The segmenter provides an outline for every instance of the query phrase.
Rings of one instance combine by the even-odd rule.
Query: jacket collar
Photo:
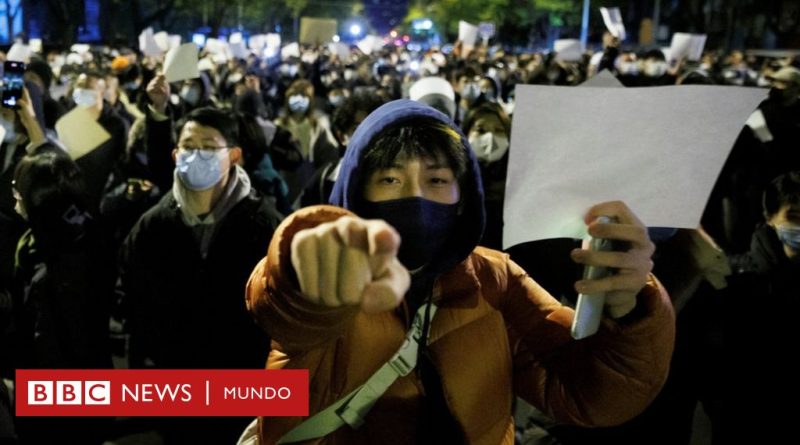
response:
[[[471,254],[465,260],[458,264],[449,271],[440,275],[437,279],[434,289],[434,300],[444,302],[460,299],[467,295],[474,294],[482,287],[475,270]]]

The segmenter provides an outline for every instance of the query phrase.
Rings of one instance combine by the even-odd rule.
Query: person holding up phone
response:
[[[576,282],[576,290],[586,293],[606,292],[607,313],[597,334],[582,341],[570,337],[573,310],[563,306],[503,253],[477,246],[484,228],[483,190],[477,160],[466,138],[444,114],[422,104],[404,100],[387,103],[369,115],[353,134],[330,200],[334,206],[313,206],[295,212],[277,229],[266,257],[253,270],[246,293],[248,307],[273,340],[268,369],[310,369],[310,417],[259,418],[260,444],[287,443],[323,437],[337,443],[359,444],[456,443],[513,444],[514,430],[511,412],[514,395],[522,397],[559,422],[590,426],[621,424],[643,410],[657,394],[666,378],[674,340],[674,316],[666,291],[651,274],[653,248],[644,225],[622,202],[601,203],[589,209],[586,218],[590,235],[629,243],[627,250],[616,252],[573,251],[572,258],[580,264],[618,268],[616,276]],[[593,222],[600,216],[611,217],[611,223]]]
[[[51,150],[61,150],[52,144],[48,143],[40,120],[35,110],[40,104],[40,94],[35,85],[30,85],[30,89],[24,88],[19,100],[15,99],[16,109],[0,107],[0,123],[3,135],[0,147],[0,283],[10,283],[12,278],[14,259],[14,251],[17,246],[17,242],[26,227],[14,211],[15,203],[11,192],[14,169],[21,159],[27,154],[33,154]]]

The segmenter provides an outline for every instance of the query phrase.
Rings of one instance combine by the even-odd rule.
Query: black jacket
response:
[[[729,277],[724,302],[725,327],[724,338],[727,355],[724,369],[732,371],[723,378],[730,385],[724,393],[730,398],[729,408],[738,400],[748,400],[749,404],[766,408],[747,412],[731,408],[724,412],[725,423],[731,425],[756,424],[769,426],[751,431],[747,429],[736,429],[736,434],[756,434],[760,443],[778,442],[794,432],[795,411],[776,408],[775,397],[790,400],[800,389],[797,379],[800,368],[795,357],[800,335],[797,326],[797,315],[800,310],[800,262],[787,257],[774,230],[767,226],[762,226],[755,232],[750,252],[744,257],[730,258],[734,275]]]
[[[168,119],[161,121],[155,119],[149,107],[145,108],[145,116],[140,123],[141,127],[134,126],[131,135],[133,139],[129,142],[126,157],[125,175],[129,178],[140,178],[149,180],[159,187],[162,194],[171,189],[175,164],[171,154],[176,144],[176,137],[173,131],[173,124],[176,118],[177,111],[172,105],[168,105],[167,110]]]
[[[246,311],[244,295],[246,283],[253,268],[265,254],[274,230],[281,218],[272,205],[253,190],[250,195],[235,205],[217,225],[205,259],[201,254],[199,245],[190,227],[183,222],[180,209],[172,193],[167,193],[158,204],[145,213],[133,228],[120,251],[120,278],[123,295],[123,307],[129,318],[131,367],[143,366],[145,357],[151,359],[157,368],[263,368],[269,348],[269,340]]]
[[[128,127],[124,120],[106,103],[97,122],[110,134],[111,138],[89,153],[76,160],[76,163],[82,170],[87,192],[90,197],[91,208],[96,215],[110,175],[116,172],[119,177],[118,170],[124,157],[128,131]]]
[[[108,343],[109,316],[114,287],[113,254],[109,252],[102,233],[96,223],[89,219],[76,230],[62,233],[55,240],[48,236],[43,240],[32,232],[27,232],[20,240],[14,290],[14,346],[17,350],[15,368],[99,368],[112,367]]]

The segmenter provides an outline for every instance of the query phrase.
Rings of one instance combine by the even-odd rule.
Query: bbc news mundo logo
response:
[[[16,389],[16,416],[308,416],[308,370],[44,370],[18,370]]]

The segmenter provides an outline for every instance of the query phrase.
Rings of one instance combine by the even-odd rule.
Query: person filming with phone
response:
[[[2,136],[0,143],[0,283],[6,284],[11,282],[14,264],[14,253],[17,247],[17,242],[27,226],[14,210],[16,203],[12,193],[12,184],[15,167],[26,154],[35,154],[45,151],[62,151],[56,145],[49,143],[45,133],[41,114],[35,110],[41,110],[41,94],[35,84],[30,84],[19,93],[19,99],[15,91],[10,93],[3,89],[3,105],[0,109],[0,132]],[[13,101],[8,97],[13,93]],[[14,106],[9,105],[13,102]]]
[[[330,199],[331,206],[313,206],[295,212],[277,228],[267,254],[252,272],[246,293],[248,307],[273,340],[267,368],[310,370],[309,417],[260,417],[257,429],[261,444],[290,443],[324,437],[323,443],[369,444],[450,443],[514,444],[512,401],[519,395],[558,422],[589,426],[608,426],[623,423],[643,410],[657,394],[667,376],[674,339],[674,317],[667,293],[651,273],[653,246],[641,221],[621,202],[600,203],[589,209],[585,217],[590,235],[627,243],[627,249],[612,252],[572,251],[572,259],[580,264],[616,268],[617,274],[600,279],[578,281],[574,287],[583,294],[606,292],[605,315],[597,334],[579,341],[569,335],[574,312],[554,299],[505,254],[477,246],[484,228],[483,188],[478,163],[467,139],[446,115],[419,103],[403,100],[388,103],[370,114],[353,134]],[[612,223],[595,223],[599,216],[611,217]]]

